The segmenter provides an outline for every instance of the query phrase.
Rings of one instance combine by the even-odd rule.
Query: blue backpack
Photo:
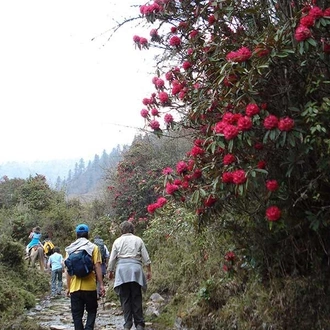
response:
[[[66,267],[67,267],[67,271],[70,276],[74,275],[81,278],[85,277],[91,273],[93,271],[94,267],[93,263],[92,258],[87,252],[86,250],[76,250],[71,253],[70,253],[68,257],[64,262]]]

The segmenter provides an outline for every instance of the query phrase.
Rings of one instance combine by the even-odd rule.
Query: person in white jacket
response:
[[[122,235],[114,241],[110,255],[108,266],[109,275],[109,279],[113,278],[115,273],[114,290],[119,296],[124,316],[124,329],[129,330],[133,325],[133,321],[137,330],[143,330],[145,326],[142,307],[142,290],[146,290],[147,286],[147,280],[151,280],[151,263],[148,252],[142,239],[134,234],[134,225],[128,221],[124,221],[120,226]],[[147,266],[147,279],[143,270],[143,265]]]

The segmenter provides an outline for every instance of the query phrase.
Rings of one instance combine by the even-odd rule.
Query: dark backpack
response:
[[[91,273],[93,271],[94,267],[93,263],[92,258],[87,252],[86,250],[79,250],[77,251],[73,251],[73,252],[69,254],[68,258],[64,261],[67,268],[67,271],[70,276],[74,275],[81,278],[85,277]]]
[[[99,238],[95,238],[94,240],[94,244],[96,244],[99,248],[100,253],[102,258],[102,263],[105,263],[106,259],[106,252],[104,243],[103,239]]]

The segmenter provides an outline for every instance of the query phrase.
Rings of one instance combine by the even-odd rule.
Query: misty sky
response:
[[[104,150],[109,151],[118,144],[129,143],[144,123],[139,113],[143,106],[141,100],[153,92],[151,81],[153,70],[152,54],[145,51],[135,50],[132,39],[135,33],[148,38],[148,30],[132,25],[121,28],[108,42],[111,28],[115,26],[114,17],[118,22],[131,15],[138,16],[138,8],[132,9],[131,4],[142,4],[137,0],[112,1],[96,0],[12,0],[0,2],[0,36],[1,40],[0,71],[0,79],[1,95],[0,99],[1,119],[0,137],[1,141],[0,163],[12,161],[59,159],[77,157],[90,158]]]

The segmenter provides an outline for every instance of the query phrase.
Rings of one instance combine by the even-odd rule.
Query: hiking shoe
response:
[[[144,326],[139,324],[139,325],[136,326],[136,330],[143,330],[146,328]]]

